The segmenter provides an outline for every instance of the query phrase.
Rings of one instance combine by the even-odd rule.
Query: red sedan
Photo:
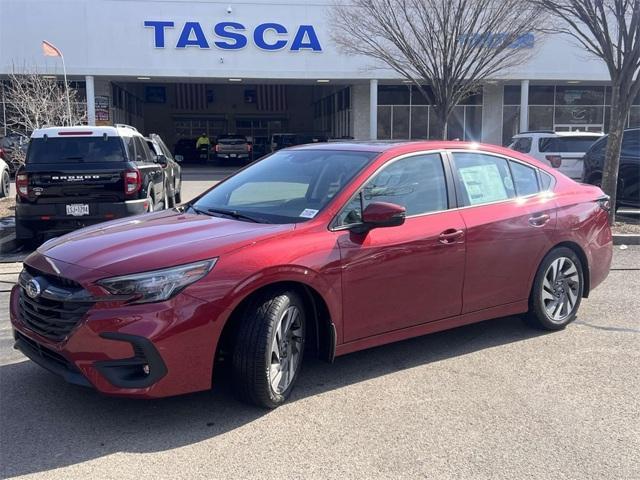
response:
[[[598,187],[578,184],[542,163],[505,148],[461,142],[417,142],[389,144],[325,144],[284,149],[247,167],[190,202],[175,209],[100,224],[49,241],[27,259],[11,298],[11,316],[17,348],[37,363],[76,384],[90,386],[105,394],[147,398],[181,394],[211,388],[215,366],[222,358],[230,367],[239,398],[271,409],[285,401],[294,386],[305,350],[327,360],[350,352],[500,316],[523,314],[536,327],[558,331],[575,319],[581,300],[608,275],[612,254],[612,238],[607,219],[608,199]]]

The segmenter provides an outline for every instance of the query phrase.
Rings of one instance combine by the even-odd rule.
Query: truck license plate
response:
[[[89,204],[70,204],[66,206],[66,211],[67,215],[76,216],[80,216],[89,215]]]

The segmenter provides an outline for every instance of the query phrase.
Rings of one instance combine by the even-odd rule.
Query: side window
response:
[[[555,182],[555,180],[552,176],[547,173],[540,170],[540,177],[541,189],[542,191],[546,191],[550,190],[553,186]]]
[[[457,174],[461,189],[462,202],[466,205],[475,205],[505,200],[516,197],[516,195],[510,171],[506,159],[486,154],[473,152],[455,152],[454,157]]]
[[[360,222],[362,217],[362,209],[374,202],[383,202],[394,203],[405,207],[409,216],[448,209],[448,203],[446,182],[442,160],[440,154],[423,154],[409,157],[395,161],[385,167],[366,183],[362,190],[362,206],[360,195],[351,200],[338,216],[336,224],[340,226],[355,224]]]
[[[623,139],[622,143],[621,150],[624,155],[633,156],[638,156],[640,153],[640,130],[629,130],[623,134]]]
[[[525,196],[537,193],[539,192],[539,188],[536,171],[534,168],[529,167],[517,162],[510,161],[511,172],[515,186],[516,194],[519,196]]]
[[[136,147],[136,156],[135,161],[140,162],[148,162],[152,161],[152,156],[148,146],[146,144],[140,137],[133,137]]]
[[[136,161],[136,154],[134,141],[133,137],[122,137],[124,141],[129,161]]]
[[[514,143],[512,147],[513,150],[523,153],[529,153],[531,149],[532,142],[532,138],[530,137],[521,137],[523,138],[518,138]]]

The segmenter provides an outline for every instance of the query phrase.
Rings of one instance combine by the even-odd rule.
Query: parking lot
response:
[[[290,402],[275,411],[263,411],[234,401],[226,378],[218,380],[213,391],[154,401],[137,401],[103,397],[90,390],[68,385],[13,351],[8,316],[8,292],[17,267],[0,276],[0,464],[2,477],[53,478],[428,478],[508,479],[519,478],[640,478],[640,372],[640,247],[616,248],[613,269],[607,281],[583,302],[578,320],[563,332],[544,333],[528,329],[518,317],[498,319],[338,358],[333,365],[308,359]],[[185,198],[191,197],[228,172],[223,168],[185,171]]]

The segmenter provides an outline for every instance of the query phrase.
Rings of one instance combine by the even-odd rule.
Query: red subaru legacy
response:
[[[293,389],[305,351],[329,360],[349,352],[501,316],[523,314],[537,328],[560,330],[575,319],[581,300],[608,275],[612,254],[612,238],[607,219],[608,199],[599,188],[574,182],[557,171],[517,152],[499,147],[458,142],[417,142],[389,144],[326,144],[284,149],[243,169],[190,202],[174,209],[100,224],[49,241],[26,259],[18,284],[11,293],[11,316],[17,348],[32,360],[73,383],[89,386],[105,394],[145,398],[169,396],[211,388],[215,365],[224,359],[233,371],[232,380],[240,399],[271,408],[282,404]]]

